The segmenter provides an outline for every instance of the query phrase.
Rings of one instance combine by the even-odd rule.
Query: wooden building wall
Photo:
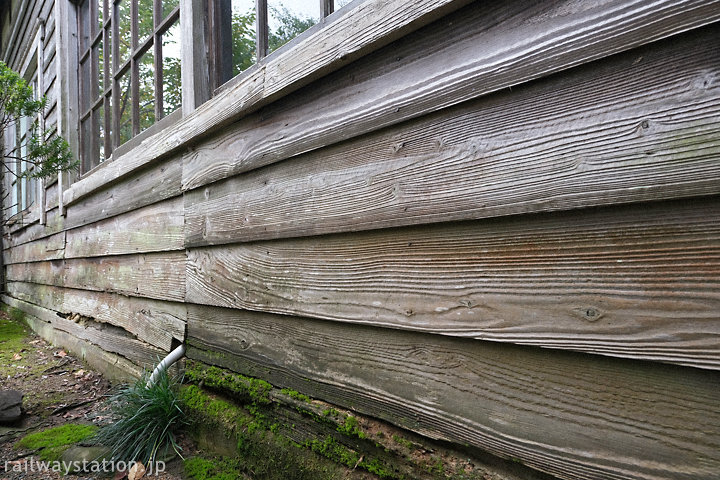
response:
[[[720,468],[720,126],[720,5],[713,1],[610,2],[417,2],[416,10],[391,2],[367,2],[289,51],[279,52],[189,115],[73,185],[63,193],[64,215],[49,203],[46,226],[33,221],[14,227],[4,239],[7,290],[2,300],[41,319],[59,338],[136,374],[181,341],[189,343],[188,356],[270,381],[383,419],[431,437],[480,448],[566,479],[712,479]],[[337,50],[319,50],[342,31],[347,39]],[[373,41],[373,28],[396,32]]]

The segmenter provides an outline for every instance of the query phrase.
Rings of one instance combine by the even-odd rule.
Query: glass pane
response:
[[[153,0],[139,0],[138,17],[138,36],[139,42],[142,42],[146,37],[152,33],[154,27],[153,16]]]
[[[82,91],[80,92],[81,114],[89,110],[92,99],[91,94],[91,87],[94,82],[92,80],[90,68],[90,59],[87,58],[80,63],[80,83],[82,87]]]
[[[119,58],[118,56],[119,65],[122,65],[128,58],[131,47],[131,25],[130,4],[130,0],[122,0],[117,4],[119,24],[118,25],[119,31],[118,46]]]
[[[95,31],[99,31],[102,30],[103,26],[104,12],[104,0],[93,0],[96,1],[98,14],[98,29]]]
[[[108,151],[110,155],[112,152],[113,125],[111,120],[113,111],[112,106],[112,95],[108,95],[105,99],[106,106],[105,113],[105,117],[106,141],[108,144]]]
[[[179,0],[162,0],[162,17],[163,19],[167,17],[172,11],[173,9],[179,5]]]
[[[112,29],[108,28],[105,32],[105,38],[108,39],[106,46],[105,44],[105,49],[104,53],[107,57],[108,72],[112,73],[112,53],[111,42],[112,34],[111,36]],[[108,77],[106,88],[110,88],[111,84],[111,79],[112,78]]]
[[[92,82],[98,87],[93,89],[93,94],[92,96],[94,100],[103,94],[105,88],[104,85],[104,80],[103,47],[103,43],[102,38],[93,48],[93,61],[96,67],[97,71],[97,82]]]
[[[154,57],[152,49],[142,56],[138,66],[139,74],[139,110],[140,132],[152,125],[155,121],[155,89],[154,82],[155,78],[154,71]]]
[[[255,25],[256,17],[256,9],[254,0],[232,0],[232,77],[252,66],[256,61]]]
[[[91,118],[89,117],[81,121],[80,130],[80,144],[82,147],[82,173],[87,172],[92,166],[95,152],[92,152],[90,148],[92,136],[91,122]]]
[[[121,78],[119,82],[119,89],[120,93],[119,98],[119,117],[118,121],[119,135],[119,145],[123,144],[132,137],[132,117],[130,79],[130,71],[128,70]]]
[[[30,206],[34,204],[36,199],[37,182],[36,178],[29,177],[28,180],[28,196],[27,194],[28,200],[27,205]],[[35,169],[31,166],[30,169],[32,171]]]
[[[93,115],[94,128],[96,133],[96,145],[97,151],[94,155],[94,157],[98,163],[103,162],[105,159],[104,143],[105,139],[104,108],[103,103],[98,108],[94,110]]]
[[[320,15],[320,2],[316,0],[268,0],[268,10],[269,18],[268,23],[269,33],[268,46],[270,52],[275,50],[318,22]]]
[[[20,188],[19,195],[20,207],[20,211],[27,209],[27,179],[28,178],[24,177],[20,179]],[[25,162],[23,160],[22,165],[22,171],[24,172],[26,168]]]
[[[169,30],[162,35],[163,71],[163,77],[162,81],[163,89],[163,116],[167,115],[171,113],[181,106],[181,79],[180,58],[181,54],[180,49],[180,26],[179,21],[175,21]]]

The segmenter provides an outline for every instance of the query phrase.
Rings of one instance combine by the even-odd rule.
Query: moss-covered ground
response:
[[[54,461],[59,460],[63,452],[71,446],[88,438],[93,436],[97,431],[97,427],[93,425],[77,424],[69,423],[63,425],[35,432],[24,436],[17,444],[18,447],[37,451],[37,455],[41,460],[50,461]]]

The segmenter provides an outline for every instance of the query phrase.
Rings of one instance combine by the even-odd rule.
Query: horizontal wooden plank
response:
[[[385,49],[368,62],[324,79],[321,83],[296,94],[290,101],[264,110],[239,122],[217,137],[196,147],[184,157],[183,188],[187,190],[299,154],[361,135],[499,90],[538,78],[682,31],[692,25],[706,24],[719,17],[720,8],[712,2],[638,2],[620,0],[593,4],[558,2],[527,3],[523,2],[475,3],[450,18]],[[632,136],[634,125],[623,132]],[[491,147],[502,147],[491,142]]]
[[[534,348],[376,328],[205,307],[188,306],[189,357],[230,368],[247,375],[258,376],[280,386],[301,390],[315,397],[395,423],[425,435],[471,445],[567,479],[709,479],[720,469],[720,379],[716,372]]]
[[[44,312],[42,308],[13,298],[3,294],[0,298],[5,303],[13,307],[18,308],[30,314],[26,319],[31,328],[38,334],[56,346],[62,347],[85,361],[93,368],[101,372],[109,379],[121,381],[133,381],[142,375],[144,369],[123,357],[106,351],[99,347],[53,327],[50,323],[39,319],[38,315],[47,316],[48,312]]]
[[[712,41],[720,36],[720,28],[714,26],[618,56],[563,75],[472,102],[393,129],[299,157],[186,193],[186,246],[194,246],[359,230],[453,220],[462,220],[531,212],[720,193],[720,148],[720,83],[714,80],[719,75],[720,53]],[[234,154],[233,144],[213,145],[216,158]],[[208,156],[204,163],[211,169],[214,162]]]
[[[238,82],[198,108],[195,112],[185,117],[174,126],[148,138],[139,146],[95,173],[79,181],[64,193],[64,203],[68,205],[111,182],[168,154],[220,128],[267,103],[292,92],[304,85],[308,80],[340,68],[352,60],[380,48],[401,35],[435,20],[438,14],[448,12],[467,4],[469,0],[414,0],[410,9],[405,2],[386,2],[374,0],[370,18],[366,23],[375,25],[370,30],[358,28],[351,11],[346,15],[338,16],[333,28],[344,33],[330,44],[321,31],[297,46],[308,52],[317,52],[317,48],[338,53],[324,58],[324,62],[315,62],[306,69],[300,79],[293,78],[289,83],[275,79],[270,90],[266,94],[265,73],[266,68],[273,70],[273,64],[283,64],[298,54],[297,48],[268,57],[257,67],[246,71]]]
[[[193,249],[188,252],[187,302],[430,332],[439,334],[566,349],[720,369],[720,198],[580,211],[406,229]]]
[[[123,180],[106,184],[105,188],[68,207],[65,228],[71,228],[86,225],[107,218],[124,213],[174,197],[181,193],[180,187],[182,164],[180,157],[167,159],[167,161],[137,172]]]
[[[106,352],[113,353],[126,358],[144,369],[152,369],[160,360],[166,356],[167,352],[136,339],[123,329],[105,324],[100,324],[92,321],[84,320],[76,322],[55,315],[51,323],[53,329],[65,331],[77,339],[84,340],[99,347]]]
[[[169,352],[175,339],[184,342],[185,334],[186,310],[184,305],[177,303],[125,296],[111,293],[72,289],[46,285],[17,282],[8,282],[8,293],[14,297],[69,316],[76,313],[101,323],[105,323],[123,328],[144,342]]]
[[[394,85],[395,94],[389,94],[378,104],[378,98],[366,98],[365,108],[350,112],[334,112],[334,123],[317,112],[310,120],[312,131],[302,128],[301,137],[280,139],[283,147],[277,143],[278,133],[271,137],[268,151],[253,150],[253,158],[265,158],[260,163],[267,163],[325,145],[388,125],[394,124],[513,85],[536,78],[713,22],[720,16],[715,1],[691,0],[682,1],[664,0],[649,5],[642,1],[614,0],[596,9],[583,5],[561,2],[548,10],[529,10],[531,17],[510,14],[507,18],[518,17],[523,24],[503,26],[502,32],[489,28],[480,48],[489,54],[477,57],[478,43],[471,44],[459,56],[442,54],[442,65],[420,65],[414,68],[439,68],[436,79],[417,78],[417,70],[409,76],[420,82],[397,84],[393,78],[383,77],[384,85]],[[230,94],[217,96],[183,119],[175,126],[149,138],[126,155],[78,182],[64,193],[64,203],[69,205],[116,179],[126,175],[161,157],[193,143],[262,105],[263,89],[265,64],[244,78]],[[184,184],[191,188],[247,168],[245,154],[228,161],[212,158],[214,167],[209,173],[201,159],[195,158],[192,163],[201,173],[197,174],[188,169]],[[281,64],[288,58],[299,54],[298,50],[290,49],[272,60]],[[378,19],[396,27],[384,10],[378,9]],[[355,20],[349,15],[340,18],[350,29]],[[370,52],[374,44],[382,45],[382,36],[367,44]],[[494,56],[487,46],[498,46]],[[288,93],[295,88],[293,83],[282,92]],[[412,6],[423,13],[417,1]],[[308,42],[308,48],[315,50],[315,45]],[[331,107],[339,105],[339,96]],[[342,61],[331,68],[340,68]],[[448,61],[454,66],[448,70]],[[383,35],[393,34],[391,29]],[[245,134],[238,132],[237,139]],[[406,4],[396,5],[405,9]]]
[[[68,287],[83,290],[111,292],[125,295],[175,301],[183,301],[185,288],[185,252],[170,252],[82,259],[73,259],[7,265],[6,280]]]
[[[55,260],[63,258],[65,247],[65,232],[61,232],[38,240],[22,244],[15,247],[11,247],[3,251],[3,260],[4,264],[22,263],[51,260]]]
[[[65,217],[58,214],[58,209],[56,208],[47,213],[46,225],[42,225],[36,223],[23,229],[6,236],[3,240],[3,248],[9,248],[48,237],[64,230]]]
[[[74,258],[165,251],[183,250],[183,233],[184,225],[182,196],[161,202],[85,226],[66,231],[67,245],[65,251],[65,258]]]

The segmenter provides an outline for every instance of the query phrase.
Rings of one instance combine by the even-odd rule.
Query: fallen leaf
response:
[[[16,353],[12,356],[13,360],[18,360],[22,359],[22,356],[20,354]]]
[[[142,463],[138,462],[134,463],[128,474],[128,480],[139,480],[146,474],[146,468]]]
[[[85,373],[86,372],[82,369],[74,373],[74,376],[77,377],[82,377]]]
[[[68,355],[67,354],[64,350],[63,350],[57,351],[59,352],[54,353],[54,356],[62,358]]]
[[[119,470],[115,473],[114,480],[121,480],[127,476],[127,470],[123,469],[124,470]]]

